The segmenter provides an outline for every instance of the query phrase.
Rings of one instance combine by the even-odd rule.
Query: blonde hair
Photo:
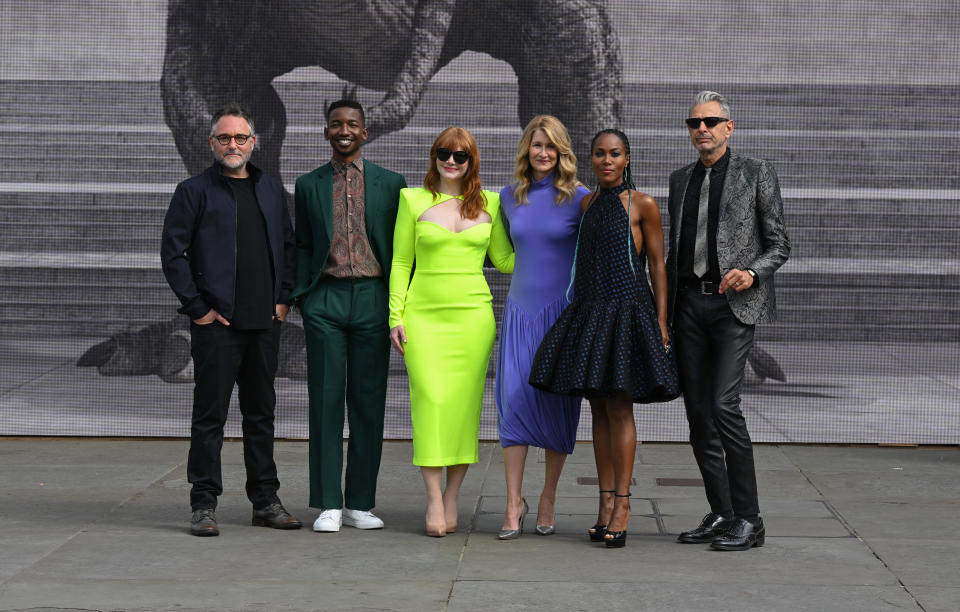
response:
[[[482,192],[479,170],[480,162],[478,144],[470,132],[464,128],[452,126],[447,128],[440,133],[432,145],[430,152],[430,164],[424,182],[424,186],[434,197],[434,202],[439,196],[440,175],[436,168],[437,156],[437,149],[445,147],[452,151],[463,150],[469,154],[469,164],[462,180],[461,187],[463,199],[460,209],[461,215],[467,219],[475,220],[486,207],[486,199]]]
[[[513,193],[518,204],[528,204],[527,195],[531,185],[531,166],[529,160],[529,151],[534,133],[541,129],[557,150],[557,164],[554,176],[554,186],[557,190],[556,204],[571,202],[575,194],[578,181],[576,177],[577,159],[572,150],[570,138],[567,130],[560,120],[550,115],[538,115],[531,120],[525,128],[517,148],[516,167],[513,177]]]

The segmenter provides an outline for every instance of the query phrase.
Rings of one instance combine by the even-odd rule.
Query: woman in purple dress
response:
[[[546,474],[538,508],[536,534],[549,535],[555,531],[554,507],[558,480],[567,455],[573,451],[580,412],[581,399],[544,392],[529,386],[528,380],[534,355],[544,336],[569,302],[567,295],[580,215],[579,201],[590,192],[576,182],[576,162],[566,128],[556,117],[541,115],[532,119],[525,129],[519,143],[513,184],[501,190],[501,209],[507,221],[516,256],[514,271],[503,314],[496,377],[496,398],[499,434],[504,453],[507,499],[504,521],[498,537],[505,540],[519,537],[528,507],[521,493],[524,465],[529,445],[544,448],[546,456]]]

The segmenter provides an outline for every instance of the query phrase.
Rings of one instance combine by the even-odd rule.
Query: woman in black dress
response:
[[[590,402],[593,419],[593,442],[600,492],[598,523],[588,531],[591,541],[604,541],[608,547],[624,547],[630,515],[629,498],[636,444],[633,404],[667,401],[680,395],[676,367],[667,326],[667,283],[664,259],[664,239],[659,209],[653,197],[633,189],[630,167],[630,148],[628,138],[619,130],[603,130],[595,136],[591,146],[591,160],[599,183],[598,190],[582,199],[583,215],[575,260],[572,301],[543,340],[534,361],[530,379],[531,385],[556,393],[585,396]],[[644,270],[649,260],[652,291]]]

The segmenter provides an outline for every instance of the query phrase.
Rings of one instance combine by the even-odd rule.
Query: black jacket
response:
[[[213,308],[229,321],[234,314],[237,242],[237,205],[227,180],[223,177],[219,163],[214,163],[209,169],[178,184],[164,220],[160,254],[163,272],[169,284],[183,305],[178,311],[196,320]],[[247,168],[255,182],[255,193],[265,221],[275,281],[274,292],[275,303],[287,303],[296,281],[296,257],[295,240],[282,186],[278,181],[248,163]]]

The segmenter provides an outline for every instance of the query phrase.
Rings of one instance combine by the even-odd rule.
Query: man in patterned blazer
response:
[[[297,260],[297,281],[293,296],[301,307],[306,337],[310,415],[310,505],[322,511],[312,527],[317,532],[337,532],[343,524],[362,529],[383,528],[383,521],[373,513],[382,446],[389,353],[387,285],[392,256],[392,243],[400,189],[407,187],[403,177],[362,158],[361,147],[367,136],[363,107],[350,99],[333,102],[327,109],[324,135],[333,149],[332,161],[297,179],[295,193]],[[344,487],[342,444],[345,400],[350,429]]]
[[[679,534],[678,541],[688,543],[708,543],[716,550],[745,550],[764,544],[765,530],[759,511],[752,444],[739,403],[746,359],[752,345],[755,324],[775,319],[774,273],[786,260],[790,251],[777,175],[769,162],[732,153],[726,143],[735,128],[726,99],[716,92],[704,91],[697,94],[686,123],[700,160],[671,173],[669,184],[669,256],[667,262],[670,319],[674,328],[678,368],[694,454],[703,478],[710,511],[697,528]]]

